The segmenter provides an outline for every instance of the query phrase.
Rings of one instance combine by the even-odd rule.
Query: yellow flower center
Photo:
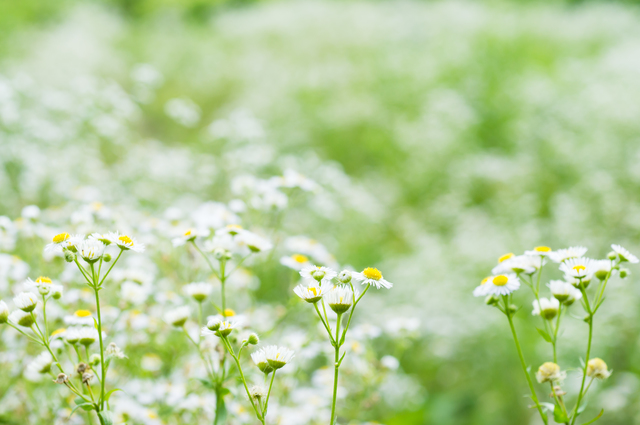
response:
[[[184,234],[184,236],[190,236],[192,232],[192,230],[187,230]]]
[[[60,328],[52,332],[51,336],[55,336],[64,333],[66,330],[66,328]]]
[[[158,417],[158,415],[153,412],[150,412],[146,415],[151,419],[157,419]]]
[[[381,273],[377,268],[373,268],[369,267],[364,269],[362,273],[365,277],[369,279],[379,280],[383,277]]]
[[[237,224],[230,224],[225,227],[228,229],[242,229],[242,226],[241,226]]]
[[[481,281],[481,285],[483,285],[487,283],[487,282],[490,278],[491,277],[486,277]]]
[[[309,286],[308,291],[313,293],[315,297],[316,296],[318,295],[318,291],[316,287],[310,287]]]
[[[35,282],[38,283],[52,284],[52,280],[50,278],[42,276],[41,276],[37,278]]]
[[[224,316],[227,317],[232,317],[236,314],[234,310],[230,309],[225,309],[224,312]]]
[[[507,276],[503,275],[497,275],[493,280],[493,284],[497,286],[503,286],[507,284],[508,280],[509,280]]]
[[[133,242],[132,239],[128,236],[127,235],[123,235],[121,236],[117,239],[125,244],[131,244],[132,246]]]
[[[292,259],[298,263],[305,263],[309,261],[308,257],[304,256],[306,255],[299,254],[295,254],[291,256]]]
[[[80,317],[87,317],[91,316],[91,312],[88,310],[77,310],[74,314],[75,316]]]
[[[586,270],[586,267],[582,265],[577,265],[573,267],[574,270],[579,273],[582,271]]]
[[[97,211],[103,208],[103,203],[99,202],[93,202],[91,205],[93,209]]]
[[[507,253],[499,258],[498,261],[500,263],[513,257],[514,257],[514,254],[512,253]]]
[[[69,240],[70,235],[67,233],[62,233],[54,236],[52,241],[57,244],[66,241],[68,238]]]
[[[551,248],[546,246],[539,246],[534,248],[534,250],[538,252],[550,252],[551,250]]]

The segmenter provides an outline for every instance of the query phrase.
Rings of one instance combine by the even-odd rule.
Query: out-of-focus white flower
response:
[[[593,260],[583,257],[578,258],[570,258],[566,260],[560,264],[560,270],[567,276],[576,279],[586,281],[590,280],[593,273],[592,266],[593,268]]]
[[[94,326],[95,322],[91,312],[92,311],[81,309],[76,311],[71,315],[64,316],[64,321],[66,325],[77,326]]]
[[[323,267],[313,265],[305,267],[299,272],[302,277],[306,279],[313,280],[320,282],[325,284],[330,283],[331,280],[337,276],[337,272],[327,267],[321,266]]]
[[[211,284],[204,282],[194,282],[189,284],[188,284],[183,287],[185,293],[196,301],[201,303],[211,294],[213,290],[213,286]]]
[[[545,298],[541,298],[538,300],[533,300],[533,309],[532,314],[536,316],[540,316],[545,319],[550,320],[554,318],[558,313],[560,307],[560,303],[558,299],[554,298],[549,299]]]
[[[183,235],[172,239],[172,243],[174,247],[182,246],[186,244],[188,242],[194,241],[199,236],[198,232],[192,229],[188,229],[190,230],[185,231]]]
[[[498,265],[491,270],[493,275],[512,273],[519,273],[530,274],[534,273],[539,269],[544,258],[540,256],[533,256],[527,255],[513,256],[503,259],[506,255],[500,258],[501,259]]]
[[[153,354],[146,354],[142,356],[141,363],[141,369],[151,372],[156,372],[160,370],[162,366],[162,362],[161,358],[157,355]]]
[[[560,263],[564,262],[566,260],[574,258],[580,258],[589,250],[585,247],[579,246],[574,247],[570,247],[565,249],[560,249],[552,252],[549,257],[553,262]]]
[[[392,283],[384,279],[382,274],[377,268],[367,267],[362,272],[358,273],[353,273],[353,278],[358,281],[363,285],[370,285],[374,286],[379,289],[383,287],[388,289],[394,286]]]
[[[274,345],[264,347],[265,356],[270,366],[275,370],[277,370],[283,367],[293,359],[294,355],[294,351],[284,347],[278,347]]]
[[[594,260],[592,263],[592,271],[594,276],[600,280],[606,279],[610,274],[612,270],[613,265],[611,260]]]
[[[571,298],[575,299],[579,299],[582,297],[582,293],[576,288],[571,284],[565,281],[561,280],[552,280],[548,285],[552,294],[554,298],[561,302],[565,302]]]
[[[120,249],[125,250],[131,250],[137,252],[144,252],[145,248],[145,245],[138,242],[136,239],[124,234],[119,234],[118,232],[114,232],[108,234],[109,241],[113,244],[117,245]]]
[[[270,366],[266,357],[265,349],[261,348],[251,354],[252,360],[256,365],[263,373],[267,374],[273,371],[273,368]]]
[[[28,205],[23,208],[21,212],[21,216],[25,219],[32,220],[36,220],[40,215],[41,211],[39,207],[35,205]]]
[[[21,310],[15,310],[8,315],[8,321],[12,324],[17,325],[28,328],[32,326],[34,322],[34,316],[36,315],[35,311],[28,313]]]
[[[489,276],[484,278],[481,282],[479,286],[478,286],[474,289],[473,294],[475,297],[486,296],[488,293],[488,287],[487,283],[493,278],[493,276]]]
[[[107,347],[105,350],[107,356],[114,358],[122,359],[126,357],[127,357],[124,353],[115,343],[111,342]]]
[[[38,296],[30,292],[23,292],[14,297],[13,301],[16,307],[25,312],[32,312],[36,308],[38,301]]]
[[[400,364],[399,360],[397,358],[390,355],[386,355],[382,357],[380,361],[382,366],[390,370],[394,370],[394,371],[398,369]]]
[[[201,116],[201,108],[191,100],[187,98],[175,98],[168,101],[165,105],[164,110],[167,116],[168,116],[181,125],[185,127],[194,127],[199,123]]]
[[[190,315],[190,310],[188,306],[183,306],[175,309],[166,313],[164,317],[165,321],[175,327],[181,327],[185,324],[188,319]]]
[[[53,360],[50,353],[45,351],[40,354],[31,361],[27,367],[32,373],[42,374],[47,373],[50,371]]]
[[[5,324],[8,320],[9,314],[9,310],[7,304],[3,301],[0,300],[0,324]]]
[[[270,241],[252,232],[245,230],[237,234],[235,240],[238,246],[242,247],[246,246],[250,251],[255,253],[268,250],[272,248],[273,246]]]
[[[613,244],[612,243],[611,247],[613,250],[618,256],[621,262],[623,262],[627,261],[631,263],[638,263],[640,260],[636,256],[632,254],[626,249],[619,245]]]
[[[552,249],[550,247],[544,246],[538,246],[533,249],[534,250],[525,251],[525,255],[534,256],[548,256],[552,253]]]
[[[84,326],[77,329],[79,339],[79,343],[83,345],[88,346],[94,343],[99,337],[98,331],[94,327]]]
[[[312,266],[307,256],[300,254],[294,254],[290,256],[284,256],[280,258],[280,263],[285,266],[297,271],[299,271],[304,268]]]
[[[486,289],[486,293],[483,295],[493,295],[498,296],[503,295],[507,295],[511,293],[520,288],[520,282],[518,278],[515,274],[502,274],[500,275],[494,276],[485,283]]]

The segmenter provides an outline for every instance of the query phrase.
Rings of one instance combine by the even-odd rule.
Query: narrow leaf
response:
[[[108,402],[110,398],[110,397],[114,392],[118,391],[122,391],[125,392],[122,389],[116,388],[112,390],[108,392],[107,392],[104,398],[105,401]]]
[[[557,423],[564,423],[569,421],[569,419],[566,413],[557,405],[555,405],[553,413],[554,415],[554,421]]]
[[[113,425],[114,421],[112,412],[108,411],[102,411],[98,413],[98,414],[104,424],[105,425]]]
[[[93,409],[93,404],[88,402],[83,403],[79,404],[71,411],[69,418],[72,416],[77,409],[81,408],[86,411],[94,410]]]
[[[536,328],[538,332],[548,343],[552,343],[553,341],[550,335],[545,331],[539,328]]]
[[[577,410],[577,413],[578,415],[582,413],[586,408],[588,404],[586,400],[584,400],[582,404],[581,404]]]
[[[592,420],[582,425],[587,425],[591,424],[595,422],[603,415],[604,411],[604,409],[602,409],[600,413]]]

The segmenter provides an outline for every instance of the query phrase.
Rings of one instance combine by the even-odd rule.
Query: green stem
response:
[[[99,282],[100,283],[96,286],[102,286],[102,285],[108,276],[111,271],[118,261],[124,251],[122,248],[120,252],[118,255],[103,277]],[[92,265],[92,273],[93,271],[93,263]],[[100,275],[98,273],[98,280]],[[98,281],[97,279],[96,282]]]
[[[264,424],[264,419],[256,406],[254,401],[249,390],[239,359],[235,354],[226,336],[221,338],[230,354],[233,358],[235,362],[242,381],[247,395],[250,401],[258,419]]]
[[[343,344],[346,337],[346,334],[348,330],[356,307],[359,302],[366,293],[370,287],[370,284],[368,284],[362,294],[356,299],[355,298],[355,291],[352,284],[351,283],[351,287],[354,298],[354,303],[351,309],[347,323],[343,331],[342,337],[341,337],[340,341],[340,345],[342,345]]]
[[[327,331],[329,336],[333,346],[334,345],[337,344],[336,343],[331,332],[330,328],[326,322],[325,321],[317,306],[317,303],[313,303],[314,307],[322,323]]]
[[[268,392],[264,406],[263,413],[263,419],[266,419],[266,417],[270,395],[275,377],[276,373],[275,369],[272,373],[272,375],[269,387]]]
[[[580,389],[575,407],[573,413],[573,417],[571,423],[573,425],[579,415],[578,411],[581,402],[585,393],[584,391],[587,374],[588,363],[590,358],[590,354],[592,342],[593,330],[593,324],[594,316],[590,306],[587,293],[582,284],[581,283],[580,288],[582,293],[586,308],[589,315],[589,319],[588,323],[589,327],[588,343],[587,348],[585,361],[583,371],[583,376]]]
[[[91,267],[92,276],[94,281],[94,289],[96,301],[97,322],[100,350],[101,381],[101,391],[99,401],[99,406],[101,411],[104,410],[105,384],[106,384],[104,350],[104,346],[102,334],[101,313],[99,295],[99,287],[98,282],[100,277],[96,276],[93,264],[92,262]],[[122,250],[118,256],[107,273],[108,274],[120,257],[123,251]],[[100,284],[104,281],[105,275]]]
[[[520,361],[528,383],[531,393],[531,397],[534,402],[545,425],[549,424],[548,423],[548,418],[544,413],[540,404],[538,400],[532,380],[527,368],[526,362],[522,351],[512,319],[512,315],[509,309],[508,300],[507,296],[502,296],[505,304],[505,309],[506,313],[512,333],[518,353]]]
[[[332,405],[330,425],[334,425],[336,421],[336,412],[337,392],[338,386],[339,368],[339,364],[340,356],[339,354],[341,345],[338,342],[335,346],[334,378],[333,394],[332,401]],[[336,341],[338,341],[340,329],[340,325],[342,314],[337,314],[336,333]]]

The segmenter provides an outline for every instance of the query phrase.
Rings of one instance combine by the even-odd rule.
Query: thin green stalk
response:
[[[336,343],[331,332],[330,328],[326,322],[325,321],[317,306],[317,303],[313,303],[314,307],[322,323],[327,331],[333,346]]]
[[[242,381],[247,395],[254,409],[257,418],[264,424],[264,419],[261,414],[258,410],[255,404],[248,387],[239,359],[235,354],[226,336],[221,338],[230,354],[233,358],[235,362]]]
[[[586,308],[589,315],[589,319],[588,323],[589,327],[589,332],[587,348],[585,362],[584,360],[583,376],[580,389],[575,407],[573,413],[573,417],[571,423],[573,425],[579,415],[578,411],[579,407],[584,395],[584,391],[587,374],[588,363],[590,358],[590,354],[592,342],[593,330],[593,325],[594,315],[591,309],[587,294],[582,284],[581,283],[580,288],[582,293]]]
[[[104,410],[104,403],[106,379],[105,372],[104,347],[102,332],[101,313],[99,295],[99,287],[106,277],[106,274],[98,286],[98,282],[101,276],[96,276],[93,264],[91,264],[91,270],[94,283],[94,289],[96,301],[96,306],[98,331],[100,350],[101,382],[101,391],[99,401],[100,411]],[[107,276],[122,254],[123,250],[121,251],[109,270],[107,272]]]
[[[548,423],[548,418],[544,413],[540,404],[538,400],[532,380],[527,368],[526,362],[522,351],[512,319],[512,315],[509,309],[508,300],[507,296],[502,296],[505,304],[505,310],[509,323],[522,367],[526,377],[531,393],[531,397],[534,402],[545,425],[549,424]]]
[[[340,348],[340,343],[335,344],[334,383],[333,390],[332,405],[330,425],[334,425],[336,420],[336,410],[337,394],[338,384],[339,370],[339,366],[340,354],[339,356]],[[337,314],[336,333],[335,338],[337,342],[339,338],[340,326],[342,314]]]
[[[560,303],[557,317],[556,324],[554,331],[553,342],[553,353],[554,363],[558,364],[557,363],[557,342],[558,330],[559,330],[562,311],[562,303]]]
[[[263,410],[263,419],[266,419],[266,417],[270,395],[275,377],[276,373],[275,369],[272,373],[272,375],[267,395]]]

